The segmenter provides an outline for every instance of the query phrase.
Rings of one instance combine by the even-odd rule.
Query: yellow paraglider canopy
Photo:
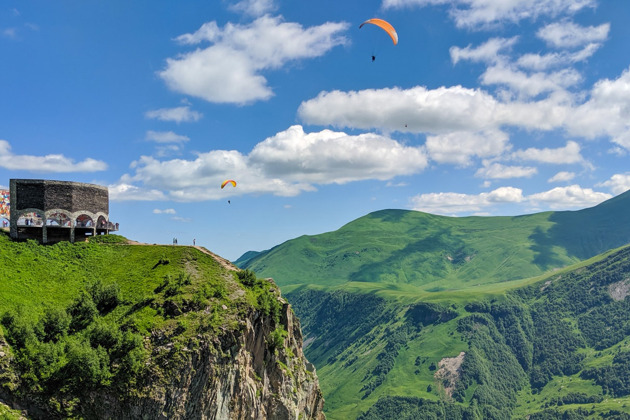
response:
[[[359,28],[362,28],[366,24],[372,24],[377,26],[381,28],[387,32],[393,41],[394,45],[397,45],[398,41],[398,37],[397,33],[392,25],[386,21],[382,19],[377,18],[373,18],[367,20],[361,24]]]
[[[225,180],[221,185],[221,189],[222,189],[229,183],[230,183],[234,186],[232,187],[236,187],[236,182],[234,180],[228,179],[229,180]]]

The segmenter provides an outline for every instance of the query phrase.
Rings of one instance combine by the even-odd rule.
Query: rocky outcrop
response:
[[[302,336],[299,323],[286,301],[282,307],[278,325],[272,318],[252,309],[247,316],[238,321],[238,326],[232,330],[223,329],[219,334],[199,334],[184,347],[174,345],[167,336],[153,336],[145,342],[151,353],[147,373],[139,379],[133,391],[117,392],[110,387],[90,392],[76,412],[88,419],[217,419],[277,420],[302,419],[324,420],[325,416],[322,411],[324,402],[314,367],[305,358],[302,351]],[[27,414],[29,418],[57,418],[59,414],[40,410],[44,406],[33,400],[16,399],[4,392],[0,399]]]
[[[140,391],[141,395],[127,397],[122,400],[113,395],[94,394],[90,405],[82,410],[87,417],[102,419],[249,419],[254,420],[325,419],[322,409],[324,401],[319,387],[315,369],[305,358],[302,351],[302,336],[299,323],[289,305],[284,303],[280,321],[287,333],[280,335],[277,348],[272,341],[273,321],[259,312],[253,312],[240,322],[240,328],[235,331],[225,331],[217,337],[207,339],[200,334],[194,344],[199,347],[179,349],[176,353],[168,344],[155,346],[153,353],[153,365],[161,367],[147,377],[149,384]],[[160,338],[153,337],[158,345]]]

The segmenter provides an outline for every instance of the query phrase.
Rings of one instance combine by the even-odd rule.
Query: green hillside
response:
[[[333,286],[351,282],[368,282],[400,285],[409,284],[430,291],[458,289],[536,276],[551,270],[563,267],[630,242],[630,191],[594,207],[578,211],[548,212],[512,217],[465,217],[461,218],[438,216],[415,211],[395,210],[377,211],[351,222],[334,232],[296,238],[263,252],[256,254],[249,252],[235,262],[238,266],[251,269],[261,276],[274,278],[278,285],[309,284]]]
[[[327,419],[423,419],[427,418],[470,419],[589,419],[593,418],[630,419],[630,247],[625,247],[549,275],[504,283],[496,291],[481,285],[462,292],[434,292],[356,283],[335,287],[301,286],[293,288],[287,295],[301,321],[307,345],[306,355],[316,366],[326,401]],[[457,373],[441,374],[441,362],[456,363],[459,357],[461,364]]]
[[[15,401],[40,413],[36,418],[95,418],[90,410],[102,411],[102,407],[91,407],[96,393],[105,393],[118,401],[143,396],[147,388],[159,394],[162,381],[166,381],[203,341],[221,344],[220,337],[232,337],[243,328],[244,319],[256,311],[269,319],[274,328],[265,339],[279,347],[287,333],[279,321],[282,308],[275,286],[266,280],[256,279],[252,272],[239,270],[199,248],[183,246],[130,245],[125,238],[114,235],[93,238],[89,243],[41,245],[34,241],[12,242],[5,232],[0,232],[0,401]],[[0,406],[0,418],[15,418],[4,406]]]
[[[384,210],[366,215],[333,232],[296,238],[261,253],[247,252],[236,264],[276,280],[300,317],[305,337],[305,354],[317,367],[329,419],[512,419],[601,418],[630,420],[629,373],[626,368],[630,351],[630,298],[625,296],[630,288],[630,248],[619,248],[630,242],[630,191],[592,208],[577,211],[547,212],[513,217],[444,217],[414,211]]]

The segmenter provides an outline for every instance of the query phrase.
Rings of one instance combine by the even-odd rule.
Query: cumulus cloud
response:
[[[212,45],[182,54],[174,58],[168,58],[166,67],[158,73],[171,90],[201,98],[209,102],[243,104],[270,98],[274,94],[262,72],[277,69],[293,61],[321,56],[334,47],[345,44],[347,40],[342,34],[350,24],[330,22],[304,29],[299,23],[285,22],[281,18],[265,15],[248,24],[241,25],[229,23],[222,29],[214,22],[205,23],[198,31],[176,37],[177,41],[184,45],[195,45],[208,42]]]
[[[472,157],[478,157],[482,158],[496,156],[505,152],[509,147],[507,134],[498,130],[489,130],[485,132],[455,132],[431,136],[427,136],[426,145],[427,152],[431,159],[439,163],[450,163],[462,166],[469,166],[472,162]]]
[[[186,142],[190,139],[186,136],[177,134],[172,131],[159,131],[161,132],[149,130],[146,134],[145,137],[146,140],[155,142],[160,143],[177,143]]]
[[[128,183],[121,179],[118,183],[108,185],[109,197],[112,201],[161,201],[166,199],[166,196],[163,192],[156,189],[145,189]]]
[[[620,194],[629,190],[630,190],[630,172],[622,174],[617,174],[613,175],[610,179],[597,185],[598,186],[608,187],[614,194]]]
[[[482,168],[478,169],[475,174],[476,177],[487,179],[498,179],[521,178],[529,178],[538,173],[538,169],[534,167],[512,166],[508,166],[498,163],[491,163],[486,161]]]
[[[500,63],[491,66],[481,75],[481,82],[486,85],[502,85],[507,87],[519,95],[519,97],[534,97],[544,93],[559,91],[563,91],[568,88],[576,85],[582,80],[582,76],[574,69],[563,69],[553,72],[543,72],[527,73],[514,68],[511,64]]]
[[[595,191],[589,188],[583,188],[576,184],[565,187],[557,187],[547,191],[530,195],[527,199],[534,205],[545,205],[549,208],[556,209],[591,207],[613,197],[609,194]]]
[[[145,117],[151,119],[155,119],[163,121],[172,121],[177,123],[186,122],[195,122],[202,118],[202,114],[196,111],[191,110],[189,106],[180,106],[182,107],[168,108],[163,108],[155,110],[150,110],[145,113]]]
[[[572,48],[594,43],[601,43],[607,39],[610,28],[610,24],[606,23],[595,27],[591,26],[587,27],[581,26],[570,21],[563,21],[549,24],[542,28],[537,32],[537,36],[551,46],[557,48]]]
[[[334,183],[340,184],[362,180],[388,180],[401,175],[409,175],[421,172],[427,165],[427,157],[423,148],[406,146],[390,138],[375,134],[363,134],[355,136],[329,130],[306,133],[301,126],[293,126],[264,140],[256,145],[248,155],[232,150],[215,150],[198,154],[194,160],[181,159],[161,160],[148,156],[143,156],[131,165],[134,174],[123,176],[119,184],[124,186],[141,185],[145,199],[155,199],[156,191],[176,201],[195,201],[219,199],[230,195],[251,194],[272,194],[280,196],[293,196],[305,191],[314,191],[316,186]],[[239,179],[237,188],[222,190],[216,187],[226,178]],[[117,197],[123,197],[122,191]]]
[[[411,207],[415,210],[436,214],[451,215],[466,212],[477,212],[498,203],[519,203],[523,201],[522,190],[514,187],[500,187],[490,192],[477,195],[450,192],[442,193],[432,193],[422,194],[411,198]]]
[[[451,192],[422,194],[414,197],[410,200],[411,207],[415,210],[438,214],[449,215],[466,214],[487,210],[498,204],[515,203],[522,203],[534,206],[544,206],[550,209],[565,209],[591,207],[613,197],[609,194],[594,191],[589,188],[582,188],[578,184],[565,187],[557,187],[547,191],[524,196],[521,189],[512,187],[504,187],[498,188],[488,193],[472,194],[464,194]]]
[[[438,134],[460,131],[482,131],[489,128],[496,128],[499,124],[501,104],[489,94],[479,89],[471,89],[460,86],[442,87],[431,90],[421,86],[406,89],[396,88],[372,89],[345,92],[339,91],[322,92],[315,98],[302,102],[298,110],[299,118],[311,124],[328,125],[366,129],[380,129],[391,131],[425,132]]]
[[[549,178],[547,182],[551,183],[558,182],[564,182],[571,181],[575,176],[575,172],[560,171],[550,178]]]
[[[530,148],[513,152],[511,156],[513,159],[529,161],[534,161],[542,163],[555,164],[572,164],[584,162],[584,160],[580,152],[581,149],[578,143],[574,141],[568,141],[565,147],[555,148],[556,149],[548,148]]]
[[[547,131],[562,129],[575,138],[590,139],[607,137],[618,146],[630,151],[630,69],[626,69],[617,79],[601,79],[590,90],[580,95],[571,95],[562,88],[577,81],[579,75],[570,71],[553,73],[551,78],[527,76],[528,80],[520,81],[509,71],[502,73],[503,82],[513,85],[523,84],[520,88],[533,94],[551,90],[547,96],[537,99],[526,98],[500,100],[487,91],[456,86],[431,89],[425,87],[370,89],[358,91],[322,91],[314,98],[302,102],[298,110],[298,117],[306,123],[339,127],[434,134],[444,134],[462,132],[476,133],[513,127],[521,129]],[[572,141],[569,152],[577,151],[577,143]],[[500,81],[496,73],[494,82]]]
[[[612,141],[625,149],[630,150],[630,69],[626,69],[618,79],[605,79],[598,81],[591,90],[589,99],[577,107],[568,115],[565,124],[570,134],[587,138],[595,138],[599,136],[610,136]]]
[[[11,147],[8,141],[4,140],[0,140],[0,168],[4,168],[10,170],[22,170],[41,173],[60,173],[83,172],[90,172],[103,171],[107,169],[107,165],[105,162],[91,158],[87,158],[80,162],[76,162],[72,159],[60,154],[51,154],[43,156],[29,155],[16,155],[11,152]]]
[[[382,5],[384,9],[391,8],[422,7],[432,5],[445,5],[450,6],[450,14],[458,27],[477,29],[486,27],[493,24],[508,22],[518,22],[525,19],[535,19],[541,16],[557,16],[561,14],[571,14],[588,7],[595,8],[597,0],[504,0],[499,1],[477,0],[383,0]]]

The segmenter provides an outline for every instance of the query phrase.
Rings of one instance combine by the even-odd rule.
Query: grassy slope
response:
[[[556,281],[599,263],[606,264],[607,259],[622,252],[626,270],[630,271],[630,247],[613,250],[547,275],[501,283],[500,287],[478,286],[459,291],[427,292],[409,285],[397,286],[369,283],[349,283],[335,287],[309,286],[293,286],[284,290],[301,320],[305,335],[313,339],[306,351],[307,357],[317,366],[320,383],[326,399],[325,413],[329,419],[352,419],[367,411],[382,397],[400,396],[449,401],[435,379],[431,364],[437,364],[443,357],[456,357],[461,351],[470,352],[470,343],[458,330],[458,322],[470,314],[464,308],[468,302],[502,302],[522,290],[540,287],[550,280]],[[580,372],[570,375],[555,375],[551,381],[539,391],[535,391],[526,383],[521,384],[522,388],[514,399],[513,418],[524,418],[528,414],[543,410],[551,399],[574,392],[603,397],[604,401],[594,404],[574,404],[562,406],[560,411],[584,406],[598,414],[613,409],[630,414],[630,396],[615,398],[603,395],[602,388],[590,380],[580,379]],[[457,316],[446,322],[427,323],[420,331],[411,331],[406,336],[405,344],[396,351],[388,350],[395,355],[395,363],[382,383],[368,396],[362,388],[369,380],[365,378],[379,366],[378,357],[391,340],[393,333],[402,327],[409,307],[428,302],[456,311]],[[581,351],[585,356],[583,367],[610,365],[613,353],[630,350],[630,336],[608,348],[598,352],[586,345]],[[469,405],[477,385],[473,383],[468,388],[463,406]],[[363,314],[377,312],[382,315],[375,320],[355,321]],[[527,308],[541,298],[535,295],[524,302]],[[564,282],[563,290],[570,290],[571,282]],[[569,315],[571,323],[576,324],[577,315]],[[367,332],[356,333],[367,325]]]
[[[42,246],[33,241],[22,243],[13,242],[5,235],[0,235],[0,276],[3,280],[3,286],[0,290],[0,299],[3,311],[23,306],[34,319],[39,318],[47,306],[66,307],[89,282],[99,279],[105,284],[116,282],[120,287],[124,299],[128,302],[140,302],[155,295],[155,289],[163,283],[166,277],[174,278],[183,273],[191,275],[194,287],[206,283],[216,286],[222,282],[232,290],[238,288],[232,274],[227,274],[215,260],[191,247],[154,246],[84,243],[71,244],[65,241],[49,246]],[[146,306],[135,314],[141,324],[148,328],[157,320],[155,311]],[[120,310],[110,316],[120,316]],[[160,260],[168,263],[158,264]]]
[[[172,351],[159,355],[165,359],[156,363],[150,368],[167,370],[178,358],[180,349],[190,346],[199,334],[212,336],[239,328],[239,322],[255,308],[261,309],[261,302],[268,302],[272,285],[263,279],[245,287],[234,271],[227,270],[213,258],[192,247],[182,246],[127,245],[125,238],[119,237],[123,243],[60,243],[52,245],[40,245],[33,241],[23,242],[12,242],[6,233],[0,232],[0,317],[6,313],[17,313],[25,322],[35,325],[46,311],[52,309],[65,310],[96,279],[106,286],[116,283],[120,288],[122,300],[115,308],[97,317],[98,325],[108,325],[116,331],[127,331],[140,336],[150,336],[172,343]],[[22,381],[11,372],[2,374],[0,365],[0,385],[6,390],[15,390],[25,397],[42,385],[45,401],[49,398],[46,393],[55,393],[55,389],[46,389],[51,377]],[[92,323],[85,329],[67,336],[69,341],[80,342],[91,339],[96,324]],[[49,344],[38,340],[31,335],[32,351],[36,353]],[[72,390],[65,389],[56,397],[70,402],[73,397]],[[117,355],[110,354],[112,364],[108,370],[117,375]],[[57,362],[60,373],[69,356],[63,354]],[[133,386],[135,379],[128,384],[114,382],[110,385],[128,390],[127,386]],[[90,381],[89,387],[109,386],[107,379],[99,384]],[[0,334],[10,337],[6,326],[0,326]],[[279,303],[263,310],[278,309]],[[111,380],[118,381],[118,375]]]
[[[260,276],[271,277],[282,287],[297,283],[334,286],[354,281],[393,284],[412,284],[428,291],[450,290],[531,277],[577,262],[630,242],[630,191],[595,207],[573,212],[549,212],[513,217],[473,217],[455,218],[401,210],[385,210],[372,213],[349,223],[336,231],[312,236],[302,236],[255,255],[249,252],[235,262],[240,266],[252,269]]]

